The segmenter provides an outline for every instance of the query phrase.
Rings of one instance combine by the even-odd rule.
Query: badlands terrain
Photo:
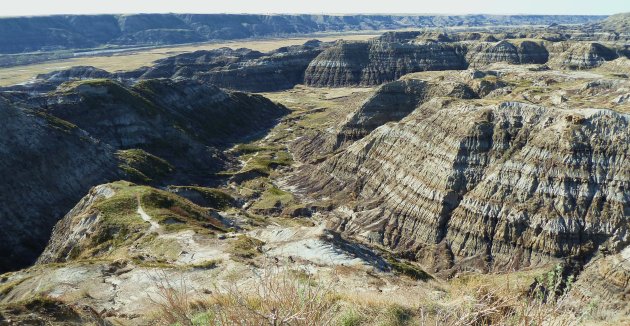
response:
[[[265,50],[226,47],[175,54],[133,69],[112,71],[85,65],[40,74],[28,82],[0,87],[0,199],[0,273],[0,324],[15,325],[542,325],[629,325],[630,317],[630,14],[607,17],[561,17],[551,24],[548,17],[493,17],[477,16],[348,18],[346,27],[331,17],[291,17],[266,29],[246,28],[228,39],[326,31],[406,28],[366,39],[316,40]],[[141,29],[136,17],[102,16],[103,34],[76,36],[80,16],[28,22],[73,27],[52,44],[37,43],[33,50],[16,41],[2,53],[41,50],[43,46],[96,47],[105,44],[144,46],[156,38],[170,44],[214,39],[215,30],[194,20],[201,17],[171,15],[142,20],[145,24],[171,24],[173,30]]]

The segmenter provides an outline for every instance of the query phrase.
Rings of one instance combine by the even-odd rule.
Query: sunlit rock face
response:
[[[559,257],[590,254],[597,247],[623,237],[628,223],[628,194],[630,167],[628,155],[628,116],[606,110],[564,111],[543,107],[508,102],[497,105],[481,105],[430,101],[398,123],[384,125],[321,164],[314,173],[296,178],[298,184],[324,196],[344,196],[357,199],[358,203],[351,214],[341,215],[338,227],[348,233],[400,250],[416,250],[445,241],[457,259],[481,255],[496,268],[517,268],[542,264]]]
[[[375,85],[394,80],[405,74],[412,72],[432,70],[452,70],[465,69],[467,66],[460,48],[453,45],[434,42],[412,43],[395,43],[377,40],[368,42],[340,42],[336,45],[325,50],[311,62],[305,72],[304,83],[309,86],[326,87],[353,86],[364,86]]]

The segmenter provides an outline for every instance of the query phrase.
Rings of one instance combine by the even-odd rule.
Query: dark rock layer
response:
[[[508,269],[539,265],[560,257],[588,255],[596,248],[623,239],[628,226],[629,148],[628,117],[606,110],[583,112],[562,111],[514,103],[506,103],[491,107],[430,102],[417,110],[397,124],[383,126],[321,164],[315,172],[311,171],[294,181],[312,192],[325,196],[342,197],[343,203],[355,197],[358,203],[351,213],[340,213],[338,225],[344,231],[397,250],[414,251],[445,241],[456,258],[477,257],[498,269]]]

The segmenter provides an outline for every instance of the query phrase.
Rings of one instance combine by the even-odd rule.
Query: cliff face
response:
[[[175,177],[195,178],[194,176],[212,175],[225,167],[225,157],[215,149],[274,125],[275,120],[287,112],[284,108],[276,106],[264,97],[235,92],[226,92],[214,87],[190,80],[176,81],[165,80],[147,80],[130,87],[108,80],[98,80],[72,83],[51,94],[37,100],[44,103],[41,111],[72,123],[87,131],[93,136],[117,149],[140,149],[165,160],[175,167]]]
[[[630,293],[630,246],[627,246],[615,254],[601,254],[595,258],[586,266],[569,294],[571,300],[571,304],[583,308],[595,304],[597,309],[605,311],[614,311],[624,315],[630,314],[630,302],[627,297]]]
[[[0,211],[0,230],[3,240],[0,246],[0,272],[4,272],[33,263],[47,242],[53,225],[92,185],[116,179],[122,176],[118,171],[118,164],[112,148],[100,142],[75,126],[52,116],[25,109],[15,107],[0,99],[0,120],[2,124],[0,131],[0,151],[3,157],[0,163],[0,196],[2,200]]]
[[[624,236],[628,213],[628,139],[628,117],[608,110],[563,111],[514,103],[486,106],[429,102],[398,123],[385,125],[320,165],[316,171],[299,179],[298,183],[324,196],[343,196],[357,199],[358,204],[352,211],[339,214],[338,228],[348,233],[403,251],[421,252],[423,247],[445,242],[458,261],[467,257],[479,257],[497,269],[516,268],[544,263],[557,257],[585,255],[604,242],[610,243]]]
[[[262,96],[236,92],[228,92],[194,81],[148,80],[131,87],[109,80],[91,80],[67,83],[54,92],[33,97],[26,94],[3,94],[8,100],[1,103],[2,122],[0,148],[6,157],[0,164],[0,175],[3,181],[0,187],[3,203],[0,213],[0,228],[5,241],[0,246],[0,258],[2,271],[23,267],[33,262],[48,240],[51,228],[89,188],[95,185],[122,178],[144,183],[159,184],[173,182],[206,184],[213,182],[214,174],[230,165],[232,161],[220,150],[233,142],[241,141],[274,125],[276,120],[288,112],[286,108],[274,104]],[[19,104],[23,109],[12,107],[11,102]]]
[[[281,48],[256,59],[248,60],[242,60],[237,63],[226,65],[222,67],[205,72],[203,71],[195,75],[195,78],[223,88],[257,92],[270,91],[274,91],[291,88],[304,80],[305,71],[310,62],[321,52],[320,42],[314,41],[301,46],[297,46]]]
[[[476,93],[465,84],[444,82],[440,83],[428,82],[415,79],[404,79],[388,83],[383,85],[353,113],[341,126],[338,134],[335,149],[341,147],[345,143],[352,142],[362,138],[378,127],[389,122],[401,120],[423,103],[428,100],[435,97],[449,97],[469,99],[477,97]]]
[[[605,46],[598,43],[593,43],[588,42],[584,43],[577,43],[568,48],[567,50],[553,57],[550,63],[554,68],[569,69],[588,69],[600,66],[606,61],[614,60],[618,57],[617,53],[613,50]]]
[[[131,15],[89,15],[75,16],[67,15],[32,17],[13,17],[0,19],[0,28],[3,37],[0,43],[0,53],[13,53],[67,49],[96,48],[106,45],[153,45],[176,44],[215,40],[224,40],[263,37],[272,37],[319,32],[340,31],[399,29],[413,27],[518,25],[547,25],[554,22],[560,24],[576,24],[600,21],[604,16],[565,16],[521,15],[507,16],[485,15],[452,16],[352,15],[339,16],[331,15],[240,15],[218,14],[133,14]]]
[[[495,44],[481,43],[468,49],[466,57],[470,67],[479,67],[498,62],[504,62],[512,64],[541,64],[547,62],[548,58],[548,52],[543,45],[532,41],[524,41],[514,44],[507,41],[501,41]]]
[[[309,64],[304,77],[304,83],[309,86],[328,87],[348,86],[357,85],[364,86],[375,85],[394,80],[405,74],[418,71],[437,70],[454,70],[463,69],[467,67],[458,47],[447,44],[433,42],[411,43],[394,43],[375,40],[370,42],[342,42],[324,51]]]

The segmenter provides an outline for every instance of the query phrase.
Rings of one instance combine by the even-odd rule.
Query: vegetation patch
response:
[[[262,193],[261,197],[253,206],[252,204],[252,209],[257,210],[261,210],[278,209],[289,204],[293,202],[294,198],[291,193],[280,189],[272,185]]]
[[[145,182],[147,183],[161,178],[173,172],[174,168],[167,161],[140,149],[129,149],[127,150],[120,150],[116,152],[116,155],[120,161],[120,167],[133,182]]]
[[[387,261],[391,266],[393,271],[398,274],[407,276],[415,280],[426,281],[432,279],[430,275],[420,268],[410,263],[398,260],[392,257],[388,257]]]
[[[62,131],[66,133],[70,133],[77,128],[77,126],[67,121],[41,111],[37,111],[36,114],[41,117],[45,119],[52,128]]]
[[[191,191],[199,195],[202,202],[204,206],[210,207],[219,210],[223,210],[234,207],[238,205],[237,199],[235,198],[227,192],[219,189],[196,186],[172,186],[169,188],[176,190]]]
[[[228,252],[232,255],[238,258],[246,259],[250,259],[262,253],[264,242],[260,240],[250,237],[246,235],[241,235],[231,243]]]

